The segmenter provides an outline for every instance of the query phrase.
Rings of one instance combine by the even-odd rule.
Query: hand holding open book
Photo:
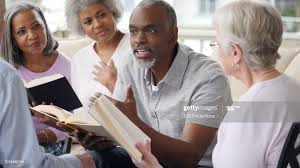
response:
[[[54,125],[49,125],[57,128],[56,122],[59,122],[64,124],[69,128],[74,130],[79,129],[80,131],[91,132],[95,133],[98,136],[102,136],[107,137],[113,140],[115,144],[119,144],[126,149],[129,154],[135,159],[140,161],[143,155],[136,149],[135,145],[139,142],[144,142],[151,139],[144,133],[129,119],[105,96],[102,96],[98,99],[97,99],[91,107],[89,114],[83,115],[76,115],[57,107],[49,105],[41,105],[31,108],[34,113],[41,113],[42,115],[46,115],[54,120]],[[58,128],[59,130],[70,132],[62,128]]]
[[[74,132],[75,130],[79,130],[82,132],[99,132],[98,135],[103,135],[103,129],[100,124],[96,121],[88,114],[74,114],[54,105],[37,105],[39,106],[32,107],[30,108],[33,114],[39,118],[40,119],[44,120],[43,123],[56,128],[62,131],[70,133],[70,132]]]

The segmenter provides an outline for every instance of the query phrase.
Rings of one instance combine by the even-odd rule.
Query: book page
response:
[[[60,110],[57,113],[57,109],[53,109],[53,107],[47,107],[53,105],[41,105],[34,107],[30,107],[30,110],[35,114],[33,115],[39,118],[41,118],[44,120],[43,123],[64,132],[73,132],[74,130],[74,128],[72,127],[70,127],[64,124],[62,124],[66,126],[58,125],[57,124],[57,123],[61,123],[62,118],[64,118],[64,117]],[[58,116],[60,117],[57,117]]]
[[[95,104],[89,112],[95,119],[96,121],[102,125],[109,134],[110,135],[105,137],[108,137],[115,142],[114,143],[114,144],[119,145],[121,144],[126,150],[126,148],[128,149],[129,147],[127,142],[123,140],[123,138],[119,131],[115,128],[111,120],[112,119],[109,119],[105,113],[101,112],[101,110],[98,105],[99,104]],[[106,135],[101,135],[104,136]],[[124,143],[119,143],[122,142]]]
[[[64,77],[63,75],[59,74],[54,74],[54,75],[43,77],[36,79],[30,81],[26,83],[25,81],[24,85],[27,89],[28,88],[34,87],[40,85],[56,80]]]
[[[141,160],[142,154],[136,149],[135,144],[138,142],[143,142],[150,138],[144,133],[133,123],[116,107],[104,96],[102,96],[98,99],[97,99],[95,104],[90,112],[94,118],[104,126],[107,130],[127,151],[131,155],[137,160]]]
[[[62,131],[67,132],[73,132],[76,128],[80,131],[87,132],[91,132],[98,136],[105,136],[109,138],[113,139],[109,133],[88,113],[84,114],[74,114],[67,111],[61,108],[51,105],[37,105],[39,106],[31,107],[31,108],[35,115],[37,116],[44,117],[43,115],[45,115],[49,117],[47,122],[45,124],[56,128]],[[57,126],[57,122],[61,122],[61,126]],[[118,145],[117,143],[114,144]]]
[[[108,138],[112,140],[114,140],[114,139],[106,130],[103,126],[99,124],[97,125],[89,125],[75,124],[70,123],[66,124],[66,125],[74,129],[78,129],[80,131],[88,133],[89,132],[93,133],[98,136],[103,136]],[[114,143],[115,145],[119,145],[118,143]]]
[[[70,116],[73,115],[73,114],[59,107],[52,105],[37,105],[39,106],[32,107],[30,108],[38,112],[52,115],[58,118],[59,121],[63,121]]]
[[[128,150],[133,155],[137,157],[139,157],[135,159],[140,160],[142,156],[138,150],[136,149],[135,144],[139,142],[144,142],[148,139],[149,140],[151,139],[143,132],[129,119],[115,106],[111,103],[109,99],[108,100],[105,96],[101,96],[103,97],[100,97],[101,106],[103,109],[103,111],[108,111],[107,115],[110,117],[113,122],[115,127],[118,129],[123,136],[123,140],[129,144],[126,145],[130,146]]]
[[[113,108],[109,114],[109,116],[110,114],[115,121],[116,119],[116,123],[126,132],[124,134],[128,136],[132,142],[138,143],[139,142],[145,142],[145,141],[150,138],[136,126],[131,120],[127,118],[127,116],[122,113],[116,106],[110,106],[113,104],[105,97],[103,97],[102,100],[102,106],[104,109],[106,111],[105,109],[110,110],[108,109]],[[126,131],[129,130],[130,128],[130,131]]]
[[[95,126],[99,126],[99,124],[89,113],[83,114],[79,113],[77,114],[73,114],[65,119],[64,121],[65,123],[69,123],[81,125],[88,125]]]

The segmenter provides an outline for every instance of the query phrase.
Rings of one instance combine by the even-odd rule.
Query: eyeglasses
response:
[[[212,49],[214,50],[218,49],[217,48],[220,44],[218,42],[214,41],[210,41],[210,44],[209,44]]]

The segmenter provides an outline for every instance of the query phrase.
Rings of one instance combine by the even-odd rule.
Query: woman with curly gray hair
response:
[[[27,82],[41,77],[48,76],[59,73],[65,76],[70,81],[71,66],[69,60],[56,50],[58,46],[58,44],[52,35],[48,27],[44,16],[40,8],[33,4],[26,2],[18,2],[10,7],[5,14],[6,29],[1,46],[1,54],[5,60],[14,66],[18,71],[21,78]],[[66,137],[64,133],[54,128],[42,123],[33,115],[33,120],[39,142],[45,149],[46,152],[58,155],[62,154],[63,148],[63,141]]]
[[[88,110],[89,99],[97,92],[108,96],[112,96],[111,90],[114,88],[107,88],[100,82],[104,77],[101,72],[111,70],[111,66],[116,66],[117,69],[126,62],[126,58],[132,53],[129,41],[129,35],[123,33],[117,28],[117,24],[121,16],[121,6],[119,0],[66,0],[66,14],[68,27],[75,33],[79,35],[85,35],[94,40],[87,46],[78,51],[72,58],[72,84],[75,91],[83,104],[83,108],[79,109],[74,112],[81,112],[86,113]]]
[[[85,35],[94,40],[87,46],[78,51],[72,58],[71,73],[72,85],[83,105],[82,108],[75,110],[75,113],[87,113],[89,109],[90,99],[93,98],[95,93],[100,93],[111,97],[113,88],[106,88],[106,86],[111,85],[104,82],[110,82],[105,75],[108,70],[110,75],[117,75],[116,69],[118,70],[122,65],[126,63],[127,58],[132,53],[130,44],[129,35],[122,32],[117,28],[117,24],[121,16],[121,7],[118,0],[66,0],[66,16],[68,26],[72,32],[82,36]],[[90,152],[94,157],[96,164],[100,167],[120,167],[129,168],[134,167],[129,155],[127,153],[123,148],[116,147],[105,137],[98,137],[93,135],[81,133],[76,134],[77,139],[84,148],[92,150]]]

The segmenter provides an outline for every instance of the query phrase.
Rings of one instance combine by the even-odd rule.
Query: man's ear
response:
[[[231,54],[233,57],[233,62],[236,64],[240,64],[242,61],[243,54],[243,50],[241,48],[238,44],[231,44],[231,50],[232,48],[231,53]]]

